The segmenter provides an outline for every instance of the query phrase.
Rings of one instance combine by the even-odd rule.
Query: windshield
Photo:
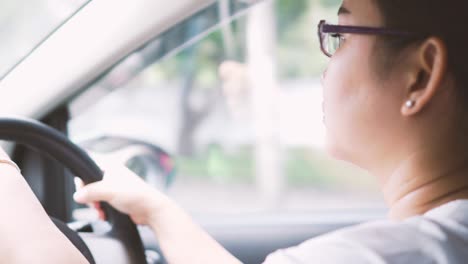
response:
[[[141,141],[163,149],[172,154],[177,176],[167,194],[192,213],[201,214],[300,213],[307,212],[358,212],[360,216],[375,212],[380,213],[385,206],[378,191],[378,183],[363,170],[329,158],[325,150],[325,130],[322,111],[323,91],[319,80],[328,60],[320,51],[316,26],[321,19],[335,18],[341,0],[285,0],[261,1],[253,6],[245,4],[253,1],[219,0],[186,20],[172,27],[113,67],[88,89],[70,103],[71,120],[68,127],[70,136],[77,143],[92,141],[104,153],[110,155],[124,153],[125,147],[115,150],[115,143],[123,138]],[[147,170],[139,175],[149,183],[155,182],[153,174],[148,173],[153,167],[147,165]],[[130,160],[125,163],[138,174],[146,165],[136,165]]]
[[[36,47],[50,34],[74,14],[90,0],[1,0],[0,5],[0,80],[4,78],[8,73],[12,69]]]

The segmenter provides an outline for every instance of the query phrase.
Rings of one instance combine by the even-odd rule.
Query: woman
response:
[[[465,117],[468,109],[468,37],[463,30],[467,22],[468,3],[464,0],[345,0],[339,11],[339,26],[334,26],[321,22],[319,29],[323,52],[332,58],[323,77],[325,122],[328,136],[328,150],[334,157],[351,162],[369,171],[378,178],[383,194],[390,209],[388,220],[356,226],[308,241],[297,247],[276,252],[267,258],[265,263],[463,263],[468,257],[468,153],[468,121]],[[83,203],[105,201],[131,216],[136,223],[149,225],[155,232],[165,255],[170,263],[237,263],[239,262],[203,231],[170,199],[152,189],[128,171],[112,168],[109,172],[120,177],[107,177],[101,182],[86,186],[75,194],[76,201]]]

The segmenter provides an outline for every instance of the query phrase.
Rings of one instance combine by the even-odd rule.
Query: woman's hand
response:
[[[149,225],[153,222],[158,213],[163,208],[169,203],[169,199],[164,195],[153,188],[146,183],[139,177],[122,164],[108,160],[98,162],[104,171],[104,177],[102,181],[90,184],[82,187],[78,189],[74,196],[75,201],[79,203],[88,204],[102,201],[108,203],[121,212],[129,215],[136,224],[145,225]]]
[[[197,225],[193,221],[183,210],[163,194],[152,188],[136,175],[118,162],[101,159],[99,163],[105,172],[103,181],[90,184],[81,188],[75,193],[74,198],[78,203],[94,203],[100,201],[105,201],[121,212],[128,214],[136,224],[144,224],[151,227],[155,234],[168,263],[203,263],[207,264],[216,263],[236,264],[241,263]]]

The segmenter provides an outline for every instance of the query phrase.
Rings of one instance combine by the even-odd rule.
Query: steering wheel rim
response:
[[[0,118],[0,140],[13,141],[34,149],[45,154],[59,162],[70,170],[73,174],[82,179],[85,184],[96,182],[102,180],[103,176],[103,172],[85,151],[72,142],[62,133],[42,123],[31,119],[21,118]],[[119,240],[123,245],[131,263],[138,264],[146,263],[146,259],[142,242],[136,226],[127,215],[122,214],[106,203],[102,203],[101,206],[105,214],[107,220],[111,225],[111,229],[105,236],[111,237]]]

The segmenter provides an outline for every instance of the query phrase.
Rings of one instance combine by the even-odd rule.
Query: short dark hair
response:
[[[410,39],[401,39],[386,37],[381,37],[384,39],[383,44],[389,52],[400,52],[402,49],[432,36],[439,37],[446,45],[448,52],[448,65],[450,73],[452,73],[459,88],[460,96],[461,94],[468,103],[468,0],[374,0],[383,17],[383,21],[386,27],[406,30],[421,33],[426,37]]]

